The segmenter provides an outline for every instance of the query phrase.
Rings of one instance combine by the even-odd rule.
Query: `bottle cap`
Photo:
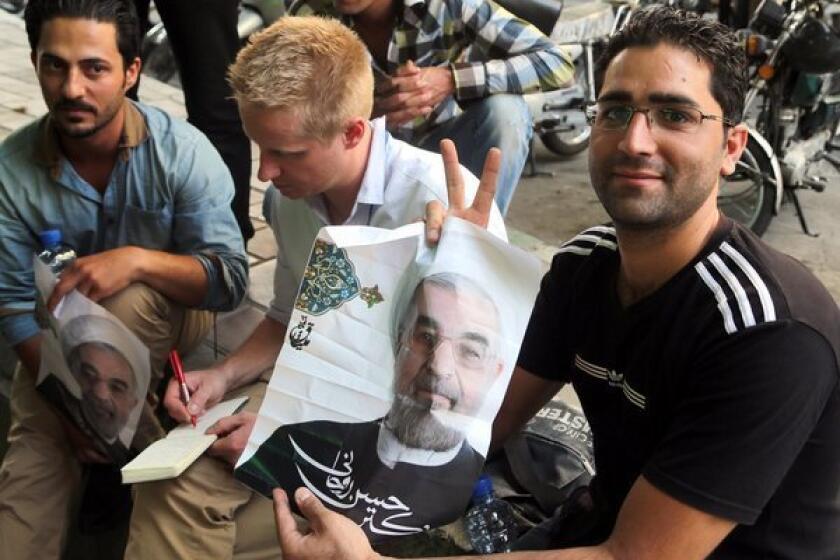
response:
[[[40,232],[39,236],[42,247],[49,248],[59,244],[62,242],[62,235],[61,230],[57,229],[49,229]]]
[[[472,496],[472,500],[476,501],[493,495],[493,486],[492,481],[488,475],[482,474],[474,485]]]

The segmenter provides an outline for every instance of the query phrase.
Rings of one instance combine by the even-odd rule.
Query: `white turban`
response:
[[[74,317],[61,328],[59,336],[63,353],[66,360],[78,346],[88,343],[98,343],[107,345],[112,348],[128,362],[132,369],[135,381],[135,389],[139,402],[144,399],[148,383],[148,357],[142,345],[138,345],[136,338],[125,326],[116,319],[91,314]]]

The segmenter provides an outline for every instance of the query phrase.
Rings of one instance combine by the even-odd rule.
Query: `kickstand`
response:
[[[528,170],[521,175],[526,178],[539,177],[553,177],[555,176],[554,172],[537,169],[534,148],[534,137],[533,134],[529,142],[529,152],[527,162],[527,166]]]
[[[801,228],[804,234],[814,238],[819,237],[820,233],[812,233],[805,218],[804,213],[799,200],[798,195],[795,189],[787,189],[786,191],[794,204],[797,216],[799,220]]]

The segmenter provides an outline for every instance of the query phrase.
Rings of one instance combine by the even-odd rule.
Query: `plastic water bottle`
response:
[[[482,475],[475,485],[472,497],[472,505],[468,510],[465,516],[465,526],[468,537],[475,552],[482,554],[501,552],[510,552],[512,542],[517,536],[517,527],[510,507],[505,501],[495,498],[491,479],[486,475]]]
[[[57,229],[50,229],[40,232],[39,237],[43,248],[42,252],[38,254],[39,259],[51,269],[54,274],[58,275],[76,259],[76,253],[74,249],[68,245],[63,243],[61,230]]]

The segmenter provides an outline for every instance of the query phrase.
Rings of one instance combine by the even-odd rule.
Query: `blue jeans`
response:
[[[411,140],[412,144],[431,151],[439,152],[440,139],[451,138],[457,147],[460,162],[476,176],[480,177],[487,152],[492,147],[499,147],[503,153],[495,200],[503,216],[507,212],[528,155],[530,139],[533,133],[530,113],[526,104],[520,95],[510,94],[494,94],[482,99],[461,103],[464,113],[435,127],[427,133]]]

